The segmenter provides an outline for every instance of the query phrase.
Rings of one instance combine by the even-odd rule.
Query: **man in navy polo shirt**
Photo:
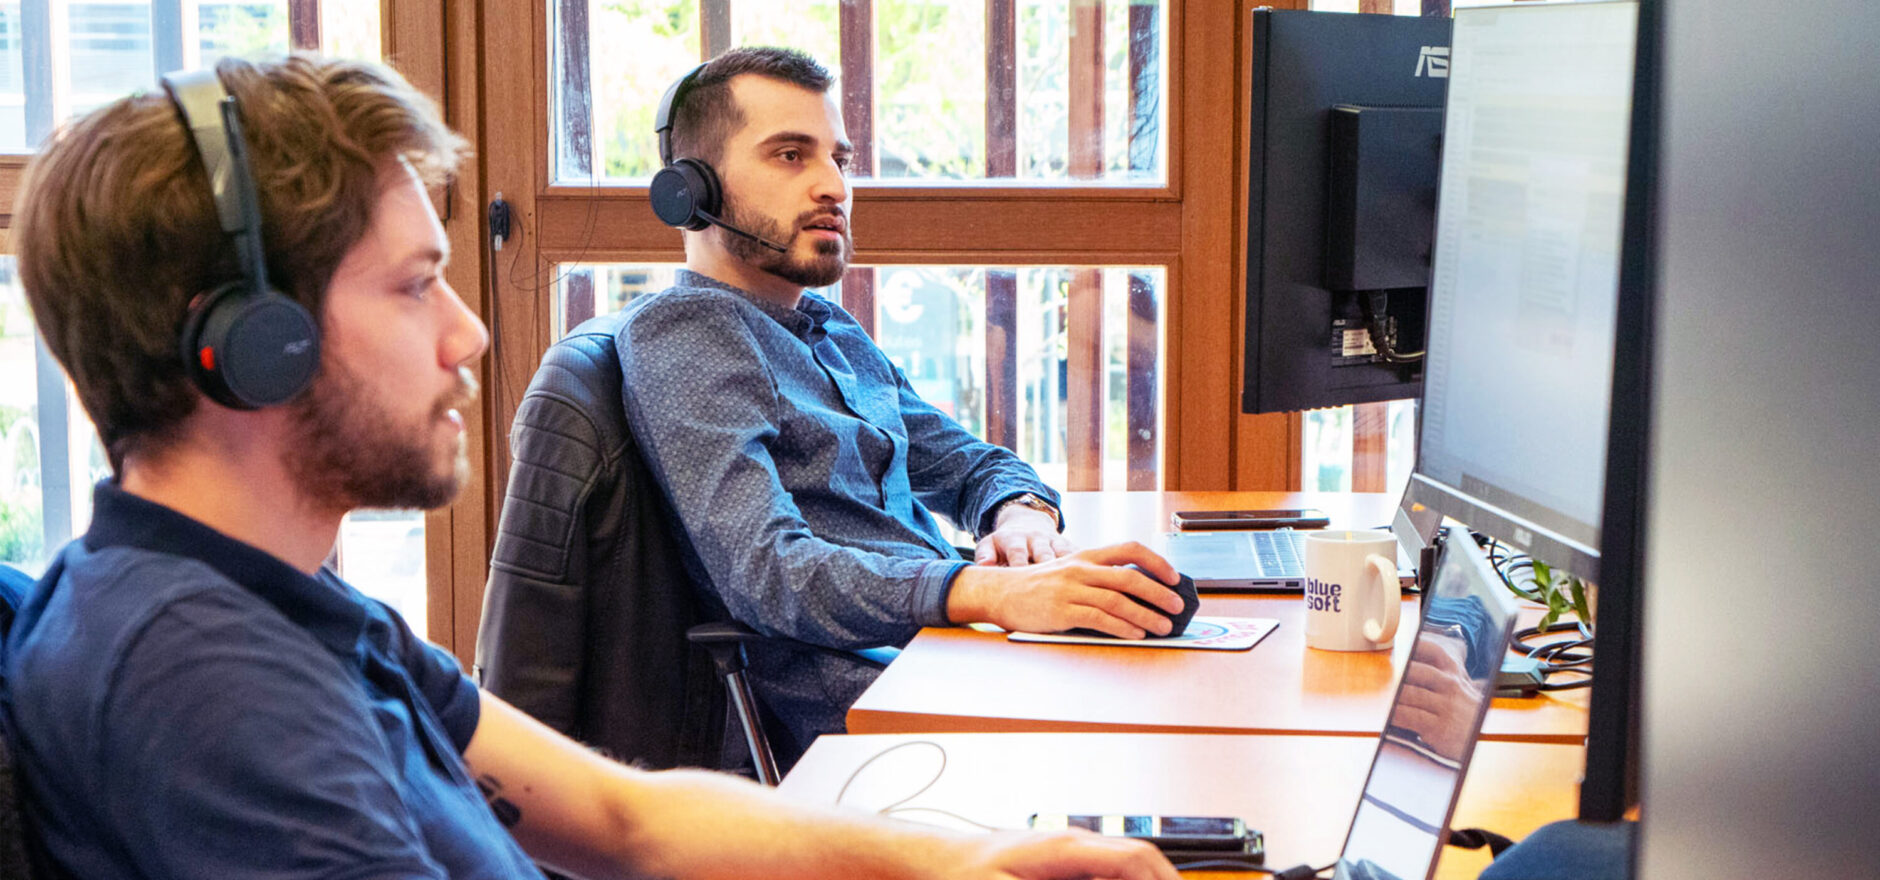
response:
[[[466,367],[487,349],[486,329],[441,276],[450,247],[425,191],[454,170],[463,146],[425,98],[384,67],[297,58],[276,64],[221,61],[216,78],[234,99],[240,127],[224,144],[245,150],[257,184],[265,261],[232,245],[210,191],[240,193],[211,149],[198,150],[202,118],[162,93],[124,98],[69,125],[35,159],[13,224],[22,280],[46,342],[69,374],[108,451],[116,477],[97,488],[92,529],[64,549],[22,610],[5,643],[3,716],[27,786],[30,816],[48,853],[68,874],[88,878],[174,877],[485,878],[538,876],[533,861],[584,876],[793,877],[1176,877],[1150,848],[1085,836],[951,836],[854,814],[806,811],[742,780],[700,772],[643,773],[605,761],[474,687],[447,653],[416,638],[398,615],[321,567],[345,513],[358,507],[435,507],[449,502],[466,478],[462,412],[476,395]],[[231,327],[282,304],[239,288],[233,314],[202,294],[256,273],[264,261],[271,286],[306,309],[318,342],[288,333],[274,340],[262,387],[300,355],[318,358],[310,387],[259,406]]]

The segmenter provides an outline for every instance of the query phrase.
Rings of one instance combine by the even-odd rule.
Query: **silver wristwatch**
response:
[[[1062,529],[1062,519],[1059,510],[1048,501],[1033,493],[1027,492],[1012,497],[1003,502],[1000,506],[1017,505],[1044,512],[1051,516],[1056,526]]]

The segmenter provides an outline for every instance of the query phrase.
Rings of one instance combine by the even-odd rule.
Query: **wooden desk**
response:
[[[870,757],[897,743],[926,740],[945,749],[945,770],[941,773],[939,749],[914,745],[883,756],[854,779],[842,803],[875,811],[911,794],[940,772],[937,782],[906,805],[946,810],[995,827],[1022,828],[1032,812],[1240,816],[1265,834],[1270,866],[1327,865],[1338,856],[1377,742],[1373,739],[1293,736],[1281,737],[1087,733],[1083,734],[943,734],[912,736],[826,736],[819,738],[781,784],[782,793],[805,802],[831,804],[844,782]],[[1519,839],[1544,823],[1574,816],[1584,750],[1574,746],[1521,743],[1483,743],[1477,747],[1452,827],[1481,827]],[[1438,878],[1473,878],[1489,863],[1487,852],[1450,849],[1441,855]],[[937,813],[903,812],[900,818],[963,829],[971,827]],[[1242,874],[1190,872],[1183,876],[1246,877]]]
[[[1392,652],[1346,653],[1306,650],[1303,639],[1304,602],[1296,596],[1209,596],[1203,598],[1201,615],[1278,618],[1280,626],[1251,651],[1229,652],[1011,643],[1001,634],[958,628],[924,629],[847,713],[849,733],[1120,731],[1187,733],[1282,733],[1371,737],[1381,729],[1417,620],[1417,600],[1407,600],[1400,635]],[[1326,510],[1336,525],[1387,522],[1396,500],[1382,495],[1266,493],[1069,493],[1064,504],[1073,539],[1084,547],[1132,537],[1153,545],[1162,539],[1170,513],[1177,509],[1316,506]],[[1496,700],[1483,725],[1486,740],[1581,743],[1586,727],[1587,691],[1577,689],[1534,698]]]

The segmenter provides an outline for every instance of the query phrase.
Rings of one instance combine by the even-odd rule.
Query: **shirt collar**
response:
[[[805,291],[795,308],[787,308],[737,287],[687,269],[679,269],[675,277],[675,284],[682,287],[716,289],[733,293],[745,299],[798,338],[813,341],[825,335],[824,325],[833,314],[833,305],[814,292]]]
[[[261,549],[236,540],[204,524],[167,507],[124,491],[114,480],[101,481],[94,489],[92,522],[83,540],[87,549],[94,551],[117,545],[199,560],[263,599],[338,655],[350,656],[358,652],[368,616],[364,597],[325,568],[312,578]]]

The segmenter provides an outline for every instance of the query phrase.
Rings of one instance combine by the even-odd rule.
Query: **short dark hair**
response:
[[[201,398],[186,375],[177,337],[190,299],[241,277],[235,249],[221,230],[203,164],[174,102],[161,90],[119,99],[61,128],[29,164],[14,217],[20,279],[47,346],[69,374],[116,471],[127,454],[166,446]],[[256,184],[271,283],[320,318],[325,290],[342,258],[367,232],[382,189],[382,174],[403,159],[430,185],[441,184],[456,168],[468,145],[444,124],[435,104],[390,68],[371,63],[296,56],[268,63],[224,58],[215,69],[225,89],[238,103]]]
[[[796,85],[818,93],[827,92],[835,82],[827,69],[808,55],[797,50],[772,47],[739,47],[725,52],[707,63],[693,79],[673,110],[671,138],[674,158],[697,158],[714,165],[722,159],[725,141],[744,126],[746,117],[731,93],[730,81],[739,75],[754,74]]]

